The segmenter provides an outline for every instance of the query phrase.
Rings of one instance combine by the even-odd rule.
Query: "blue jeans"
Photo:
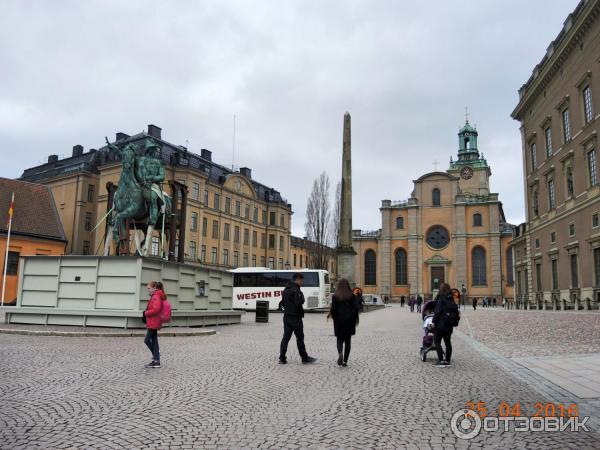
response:
[[[153,329],[148,329],[145,337],[144,342],[151,351],[153,356],[153,360],[160,363],[160,357],[157,330]]]

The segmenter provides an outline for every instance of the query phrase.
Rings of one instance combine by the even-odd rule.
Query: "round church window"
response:
[[[448,245],[450,238],[447,229],[439,225],[437,225],[430,228],[427,234],[426,241],[429,246],[437,250],[444,248]]]

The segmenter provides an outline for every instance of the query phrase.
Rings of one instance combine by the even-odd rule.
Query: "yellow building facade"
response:
[[[502,298],[513,298],[512,261],[508,248],[512,235],[513,226],[507,223],[497,194],[490,192],[489,181],[491,170],[485,159],[481,157],[477,148],[478,133],[468,122],[460,129],[458,159],[450,162],[450,168],[445,172],[434,172],[426,174],[414,181],[414,189],[409,199],[398,202],[383,200],[380,208],[382,224],[378,231],[353,230],[353,247],[357,253],[356,264],[357,281],[365,293],[385,295],[395,298],[420,295],[431,296],[443,281],[462,291],[469,299],[487,297],[500,303]]]
[[[187,197],[184,254],[185,262],[224,268],[259,266],[283,269],[290,262],[291,208],[279,192],[253,180],[249,167],[234,171],[212,162],[212,152],[202,148],[200,156],[191,152],[184,147],[172,144],[162,139],[160,128],[149,124],[148,131],[132,136],[117,132],[116,144],[120,145],[152,138],[159,144],[166,174],[163,190],[170,194],[169,183],[178,182],[187,187]],[[26,170],[21,178],[46,184],[52,189],[59,214],[69,241],[68,254],[101,254],[104,250],[106,224],[102,221],[108,211],[108,183],[117,184],[121,173],[121,164],[118,157],[106,147],[84,153],[82,146],[74,146],[72,157],[60,160],[54,155],[50,156],[47,164]],[[152,237],[151,253],[154,257],[160,254],[159,232]]]

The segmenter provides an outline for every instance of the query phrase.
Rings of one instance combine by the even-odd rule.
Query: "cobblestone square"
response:
[[[530,412],[535,403],[553,400],[475,347],[467,327],[477,330],[477,321],[510,316],[511,312],[489,311],[465,315],[453,339],[454,349],[453,367],[439,369],[432,366],[433,353],[426,364],[418,356],[422,333],[420,316],[396,305],[362,315],[347,369],[338,367],[332,325],[323,314],[307,314],[305,319],[306,349],[319,360],[313,365],[302,365],[292,339],[286,365],[277,365],[277,352],[282,330],[280,314],[271,314],[269,324],[254,324],[252,313],[245,316],[242,325],[217,327],[217,335],[161,338],[162,370],[143,369],[150,355],[140,338],[23,336],[0,334],[1,363],[0,446],[7,449],[26,448],[478,448],[599,448],[596,432],[524,433],[483,431],[472,440],[459,440],[450,429],[451,416],[469,401],[487,403],[491,415],[501,402],[519,403]]]

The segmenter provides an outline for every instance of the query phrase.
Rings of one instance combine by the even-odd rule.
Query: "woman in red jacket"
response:
[[[161,368],[158,338],[157,332],[161,327],[161,311],[163,302],[166,298],[163,286],[161,282],[153,281],[147,284],[147,289],[150,296],[146,311],[145,309],[144,315],[146,322],[147,333],[144,341],[145,343],[152,353],[153,358],[151,362],[145,365],[146,368]]]

